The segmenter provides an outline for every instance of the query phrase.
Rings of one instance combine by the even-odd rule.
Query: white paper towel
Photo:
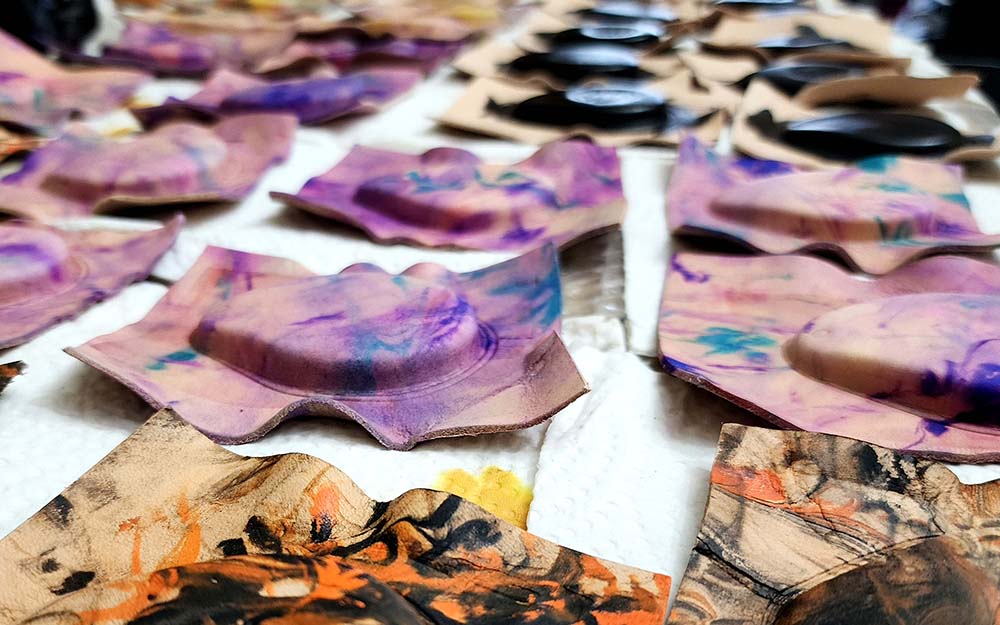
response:
[[[706,502],[709,476],[719,433],[723,422],[742,422],[758,425],[762,423],[729,403],[661,372],[654,361],[630,353],[601,351],[587,348],[573,354],[578,365],[593,385],[595,390],[556,416],[551,422],[541,449],[535,484],[535,499],[528,517],[528,530],[545,538],[600,557],[671,575],[677,584],[686,564]]]

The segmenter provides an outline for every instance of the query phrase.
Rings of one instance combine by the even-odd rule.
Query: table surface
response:
[[[548,539],[602,557],[669,574],[679,583],[704,510],[710,469],[721,424],[730,421],[766,425],[727,402],[665,374],[655,362],[655,332],[663,278],[671,248],[665,217],[665,190],[676,151],[659,148],[621,149],[629,210],[623,227],[625,323],[611,315],[579,314],[564,323],[563,336],[592,391],[543,425],[515,433],[433,441],[408,452],[387,451],[353,422],[306,418],[284,424],[260,441],[231,449],[256,456],[296,451],[315,455],[341,468],[374,498],[389,499],[409,489],[442,486],[455,469],[477,475],[488,466],[503,469],[508,484],[518,481],[533,489],[534,497],[527,520],[528,529]],[[30,366],[0,399],[0,537],[15,528],[123,440],[152,413],[152,409],[123,386],[61,351],[140,319],[209,244],[290,257],[318,272],[333,273],[354,262],[367,261],[397,272],[419,261],[437,261],[457,271],[478,268],[506,258],[508,254],[435,250],[372,243],[358,231],[291,209],[269,198],[268,191],[296,192],[307,179],[329,169],[356,143],[415,152],[439,146],[464,147],[489,160],[514,160],[531,154],[533,147],[440,130],[434,121],[460,93],[465,83],[445,67],[383,113],[321,128],[299,128],[291,158],[267,173],[250,196],[236,205],[213,205],[186,209],[188,224],[175,248],[156,266],[153,279],[138,283],[27,344],[1,353],[0,361],[23,360]],[[1000,232],[1000,182],[972,179],[968,191],[973,209],[985,232]],[[160,80],[143,96],[156,100],[167,94],[187,95],[197,88],[194,83]],[[979,482],[1000,477],[1000,465],[954,468],[964,481]],[[620,278],[610,273],[593,277],[603,289],[621,289]],[[150,225],[137,219],[100,218],[95,223]]]

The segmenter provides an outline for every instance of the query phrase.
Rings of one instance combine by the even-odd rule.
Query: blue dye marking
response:
[[[682,371],[694,375],[699,374],[700,370],[694,366],[669,357],[663,356],[661,359],[661,363],[665,370],[669,372],[678,371]]]
[[[416,171],[412,171],[405,174],[405,177],[416,185],[414,191],[416,193],[427,193],[450,190],[461,190],[465,188],[465,183],[461,180],[456,180],[440,182],[435,180],[429,176],[423,175]]]
[[[933,436],[938,437],[944,434],[947,430],[947,424],[940,422],[924,419],[923,424],[924,429]]]
[[[146,365],[146,369],[156,371],[166,369],[168,364],[173,363],[189,362],[194,360],[198,357],[198,353],[191,349],[187,349],[174,352],[161,357],[156,358],[156,362]]]
[[[560,276],[559,272],[558,263],[553,263],[549,272],[542,279],[514,281],[497,287],[490,291],[491,295],[503,296],[512,295],[533,303],[527,314],[520,319],[521,322],[534,320],[543,327],[550,325],[558,319],[562,311]]]
[[[708,328],[707,333],[696,338],[694,342],[712,348],[704,355],[718,355],[741,354],[747,359],[753,362],[765,362],[768,358],[767,354],[754,348],[774,346],[778,343],[769,337],[763,335],[730,328],[716,326]]]
[[[857,168],[868,173],[885,173],[890,169],[896,165],[897,158],[893,156],[878,156],[861,160],[856,163]]]
[[[879,229],[879,234],[882,241],[887,244],[897,246],[920,246],[921,244],[912,239],[913,231],[913,227],[910,221],[904,221],[900,223],[894,231],[879,217],[875,216],[875,220]]]
[[[910,186],[904,183],[898,182],[885,182],[877,185],[879,190],[891,193],[898,193],[907,192],[911,190]]]
[[[967,198],[964,193],[959,192],[955,193],[940,194],[940,197],[946,201],[954,203],[959,204],[968,209],[970,208],[970,204]]]
[[[695,283],[704,283],[710,280],[710,275],[706,273],[689,270],[680,263],[677,255],[672,256],[670,261],[671,269],[680,275],[686,282]]]
[[[785,174],[795,172],[796,168],[789,164],[778,161],[751,159],[753,158],[741,158],[732,162],[735,167],[756,177],[766,177]]]

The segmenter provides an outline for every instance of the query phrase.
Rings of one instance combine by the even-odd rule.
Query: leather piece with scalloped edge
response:
[[[295,119],[287,115],[258,114],[233,116],[212,125],[178,122],[162,126],[153,131],[120,138],[110,138],[84,127],[75,128],[31,154],[20,169],[0,179],[0,213],[42,221],[81,217],[128,207],[216,201],[236,201],[247,195],[267,169],[285,159],[290,151],[296,125]]]
[[[550,244],[521,256],[481,270],[457,274],[431,263],[418,264],[395,276],[369,264],[353,265],[333,276],[316,276],[294,261],[210,247],[140,322],[66,351],[125,384],[156,407],[173,407],[179,415],[218,442],[243,443],[260,438],[283,421],[299,416],[324,416],[354,420],[388,448],[405,450],[424,440],[523,429],[546,420],[588,390],[559,337],[562,303],[557,251]]]
[[[855,167],[809,173],[787,163],[721,156],[691,138],[682,143],[668,193],[669,222],[673,233],[716,237],[744,244],[756,250],[772,254],[815,252],[835,252],[849,264],[871,274],[884,274],[914,260],[931,254],[987,251],[1000,245],[1000,236],[981,233],[964,194],[962,172],[958,166],[898,157],[879,157],[859,162]]]
[[[115,230],[101,228],[65,230],[30,222],[0,222],[0,289],[0,349],[22,344],[54,325],[76,316],[91,305],[112,296],[129,284],[147,277],[158,260],[173,244],[185,219],[179,215],[162,228],[146,232]]]
[[[976,463],[1000,461],[1000,389],[997,385],[1000,357],[997,350],[1000,268],[992,264],[959,256],[937,256],[918,260],[876,279],[853,275],[827,261],[805,256],[723,256],[681,253],[673,256],[664,291],[659,328],[661,363],[673,375],[710,390],[783,427],[852,437],[917,456]]]
[[[992,537],[1000,515],[1000,482],[965,485],[946,466],[859,441],[822,434],[771,430],[728,424],[723,429],[711,477],[708,503],[697,539],[668,621],[669,625],[721,625],[738,622],[756,625],[801,625],[825,623],[898,623],[992,625],[1000,608],[1000,551]]]
[[[545,623],[567,625],[591,618],[642,625],[658,625],[665,620],[670,578],[592,557],[536,537],[452,494],[428,490],[411,490],[388,502],[373,501],[342,471],[314,457],[294,453],[263,458],[241,456],[214,444],[166,409],[156,415],[42,509],[0,542],[0,619],[9,623],[83,621],[96,624],[265,621],[276,623],[466,623],[476,625]]]
[[[330,171],[309,180],[297,194],[271,192],[272,197],[313,213],[356,225],[378,242],[404,242],[435,247],[526,251],[550,241],[562,248],[620,225],[626,211],[618,156],[614,148],[602,148],[585,141],[569,140],[547,144],[526,160],[510,164],[486,163],[468,151],[451,148],[438,148],[416,155],[358,146]]]

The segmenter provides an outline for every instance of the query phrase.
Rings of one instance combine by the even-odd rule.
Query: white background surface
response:
[[[626,191],[630,206],[624,230],[629,351],[620,338],[622,329],[607,321],[568,324],[563,335],[593,390],[547,423],[518,433],[433,441],[408,452],[386,451],[353,422],[303,420],[282,425],[260,442],[233,448],[249,456],[295,451],[316,455],[346,471],[373,497],[387,499],[413,487],[431,487],[442,471],[462,467],[474,473],[491,464],[510,470],[536,489],[528,528],[551,540],[610,559],[670,574],[678,584],[701,519],[716,439],[723,421],[760,422],[724,401],[662,373],[652,358],[661,290],[669,249],[664,212],[665,189],[674,153],[665,149],[637,148],[622,150]],[[240,204],[187,209],[188,227],[154,273],[166,282],[181,276],[207,244],[291,257],[318,272],[333,273],[356,261],[374,262],[393,272],[420,261],[438,261],[457,271],[480,267],[504,258],[505,254],[441,251],[371,243],[358,231],[284,207],[267,196],[269,190],[296,192],[307,179],[331,168],[356,142],[414,152],[442,145],[467,148],[490,160],[525,158],[534,148],[436,130],[433,121],[461,91],[463,85],[446,68],[382,114],[325,127],[300,129],[290,160],[266,174],[252,195]],[[129,390],[60,351],[140,319],[167,288],[147,280],[24,346],[0,353],[0,361],[25,360],[29,371],[13,382],[0,401],[0,536],[12,530],[130,434],[153,411]],[[1000,192],[994,183],[973,183],[968,192],[983,229],[1000,233]],[[1000,466],[959,468],[960,477],[972,482],[1000,477]],[[191,91],[190,83],[160,83],[151,90],[152,97]]]

